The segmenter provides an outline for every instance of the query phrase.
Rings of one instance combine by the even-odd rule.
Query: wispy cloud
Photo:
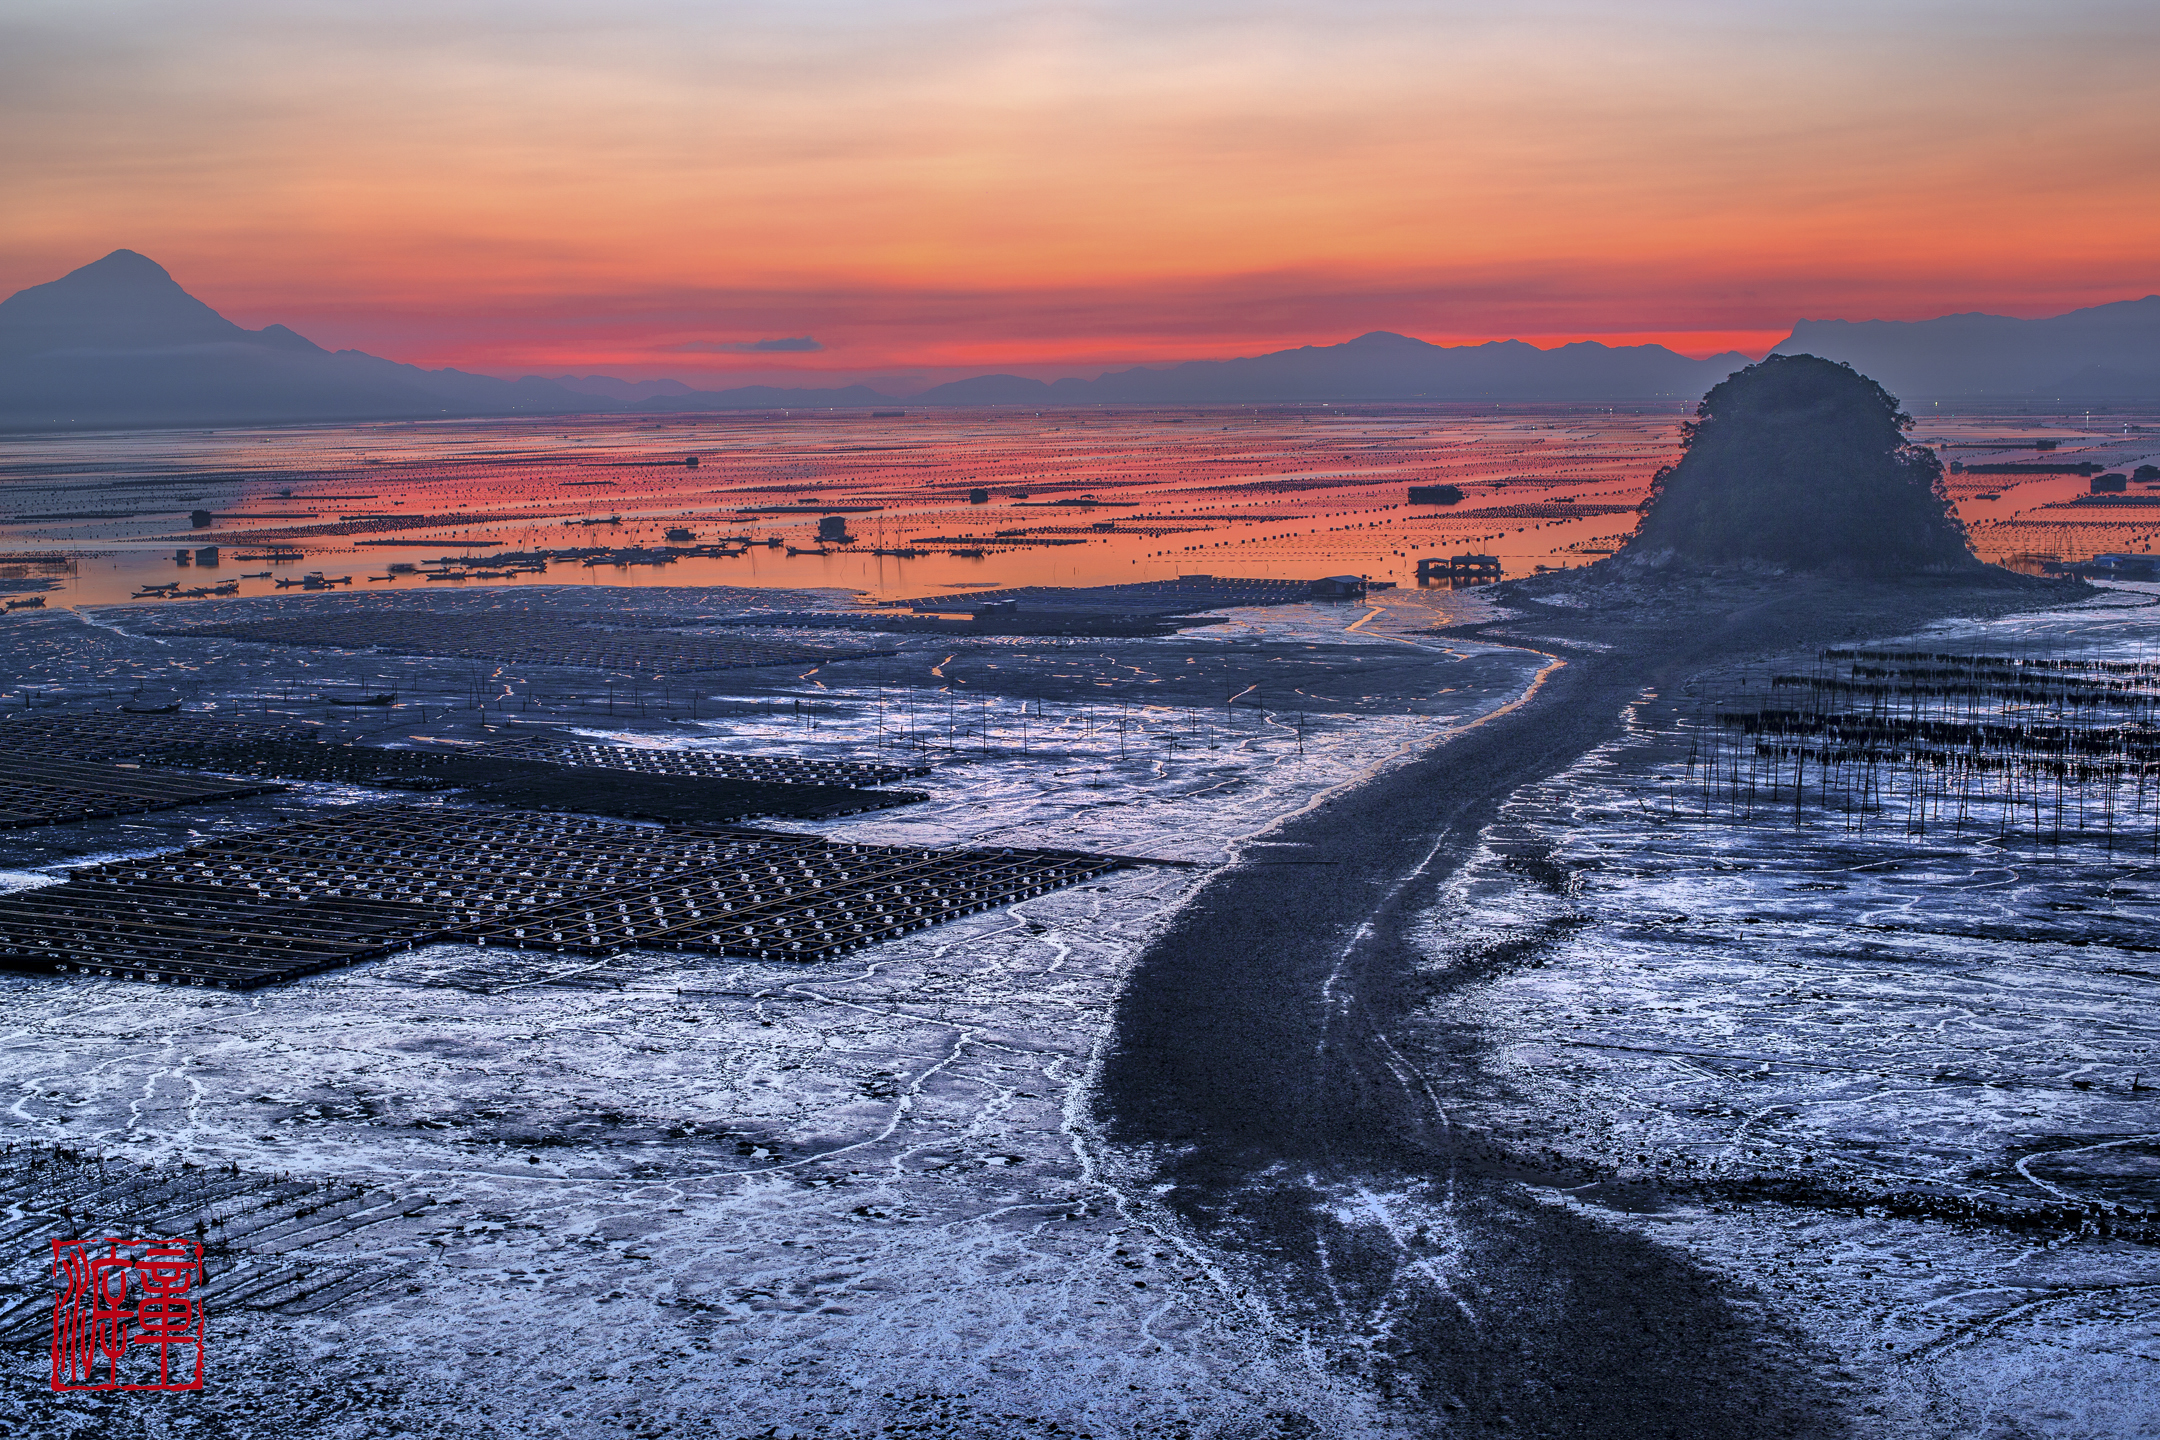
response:
[[[658,347],[663,353],[792,353],[821,352],[827,347],[808,335],[799,337],[771,338],[752,341],[690,341]]]
[[[0,133],[11,139],[0,219],[0,294],[51,280],[124,244],[150,254],[205,301],[248,328],[281,321],[325,346],[506,373],[881,374],[1111,366],[1253,353],[1387,329],[1435,340],[1676,336],[1689,348],[1766,345],[1801,315],[1912,319],[1961,311],[2046,315],[2160,288],[2160,127],[2140,120],[2160,94],[2160,7],[2149,0],[1821,0],[1736,6],[1703,0],[1260,0],[930,0],[742,7],[683,0],[509,0],[333,6],[238,0],[184,6],[37,1],[0,6]]]

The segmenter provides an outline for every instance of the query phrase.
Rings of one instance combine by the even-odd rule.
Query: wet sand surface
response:
[[[1618,734],[1628,705],[1718,661],[1898,631],[1942,615],[1999,613],[2046,602],[2036,590],[1901,590],[1766,580],[1576,598],[1474,631],[1543,648],[1556,662],[1530,696],[1378,778],[1286,821],[1200,890],[1138,963],[1121,999],[1097,1094],[1104,1134],[1135,1156],[1128,1180],[1194,1236],[1241,1255],[1267,1309],[1301,1326],[1425,1427],[1542,1435],[1802,1436],[1844,1434],[1850,1417],[1831,1360],[1814,1354],[1747,1295],[1664,1247],[1556,1204],[1536,1163],[1450,1124],[1450,1081],[1475,1069],[1476,1032],[1457,1032],[1458,1052],[1409,1039],[1411,1015],[1439,991],[1475,985],[1524,957],[1493,944],[1434,977],[1418,929],[1509,796]],[[1423,1224],[1392,1223],[1383,1198],[1412,1190],[1426,1200]]]

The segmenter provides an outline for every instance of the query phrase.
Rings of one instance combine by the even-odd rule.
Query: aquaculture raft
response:
[[[978,911],[1034,896],[1137,863],[1120,857],[1037,849],[938,849],[868,845],[772,831],[695,826],[658,829],[578,816],[394,806],[371,807],[164,854],[77,869],[65,883],[0,898],[0,962],[19,970],[234,988],[261,986],[439,941],[604,955],[632,949],[692,951],[770,959],[820,960]]]
[[[0,829],[15,829],[89,820],[281,791],[286,786],[103,763],[74,761],[0,751]]]
[[[856,788],[876,786],[931,773],[932,767],[808,759],[794,756],[740,754],[711,749],[675,749],[614,745],[569,737],[533,736],[487,745],[485,755],[648,774]]]
[[[523,809],[559,810],[678,823],[724,823],[762,816],[823,819],[923,801],[923,792],[869,788],[886,779],[926,772],[923,768],[800,759],[790,756],[682,752],[587,744],[555,735],[449,751],[323,743],[317,729],[186,715],[129,716],[94,712],[26,717],[0,722],[0,826],[46,824],[158,807],[149,801],[127,804],[117,794],[164,795],[163,806],[257,794],[284,788],[173,770],[268,779],[343,783],[409,791],[465,790],[467,798]],[[27,789],[11,808],[5,781],[11,762],[39,780],[77,769],[93,777],[142,777],[114,782],[116,796],[84,797],[70,809]],[[139,761],[137,768],[51,761],[56,753],[80,762]],[[10,823],[5,812],[17,809],[26,817]]]
[[[321,737],[315,727],[203,713],[141,714],[105,711],[75,711],[54,713],[15,713],[0,721],[0,749],[36,748],[42,754],[62,753],[72,760],[138,759],[182,747],[278,741],[315,742]]]

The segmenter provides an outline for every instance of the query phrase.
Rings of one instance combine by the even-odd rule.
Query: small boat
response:
[[[252,573],[244,574],[239,578],[246,579],[271,578],[273,572],[256,572]]]
[[[181,705],[176,701],[163,706],[151,707],[134,707],[123,705],[119,707],[122,713],[141,715],[165,715],[178,713]]]
[[[825,556],[833,553],[823,548],[816,548],[806,549],[788,546],[785,552],[790,556]]]
[[[32,597],[24,599],[7,601],[5,608],[10,611],[21,609],[35,609],[44,608],[45,602],[44,597]]]
[[[949,556],[955,558],[973,558],[977,559],[984,558],[985,554],[984,550],[978,548],[974,549],[956,549],[948,552]]]
[[[388,706],[394,704],[396,697],[394,693],[387,692],[356,699],[341,699],[333,697],[324,697],[327,704],[342,706]]]

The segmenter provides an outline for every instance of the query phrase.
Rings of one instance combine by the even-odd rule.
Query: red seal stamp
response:
[[[185,1239],[138,1241],[109,1239],[53,1241],[55,1297],[52,1354],[53,1391],[198,1390],[203,1389],[205,1334],[202,1245]]]

